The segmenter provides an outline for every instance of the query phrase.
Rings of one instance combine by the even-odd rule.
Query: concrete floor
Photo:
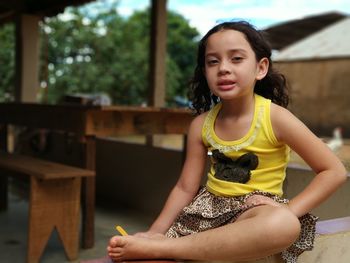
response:
[[[118,208],[118,206],[104,205],[102,208],[100,204],[96,206],[95,227],[95,246],[91,249],[80,249],[79,254],[79,258],[75,261],[68,261],[66,257],[58,236],[56,232],[54,231],[43,254],[40,262],[45,263],[79,262],[84,260],[100,258],[105,256],[106,246],[109,238],[117,233],[114,229],[115,224],[122,225],[129,233],[133,233],[145,230],[151,223],[153,219],[135,211]],[[27,200],[10,193],[9,198],[9,206],[7,211],[0,211],[0,263],[24,263],[26,258],[27,233],[28,213],[28,204]]]

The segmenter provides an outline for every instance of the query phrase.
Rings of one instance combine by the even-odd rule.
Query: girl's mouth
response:
[[[229,80],[220,80],[217,84],[219,89],[222,90],[229,90],[234,88],[236,84],[236,82]]]

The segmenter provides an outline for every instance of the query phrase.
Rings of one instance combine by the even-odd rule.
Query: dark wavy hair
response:
[[[200,40],[197,55],[197,64],[194,73],[194,75],[190,82],[190,92],[189,97],[196,114],[199,114],[208,110],[212,107],[213,104],[217,104],[220,99],[216,96],[211,94],[204,72],[205,64],[205,52],[208,38],[213,34],[219,31],[228,30],[233,30],[238,31],[244,34],[255,54],[257,62],[261,60],[261,59],[266,57],[269,61],[269,66],[267,74],[263,79],[257,81],[254,88],[254,92],[262,96],[283,107],[287,107],[289,101],[287,84],[284,75],[276,71],[273,67],[271,57],[271,48],[262,31],[257,30],[249,23],[245,21],[236,21],[232,22],[225,22],[217,25],[207,32],[207,34]]]

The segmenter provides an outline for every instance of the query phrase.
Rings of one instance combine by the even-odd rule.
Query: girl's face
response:
[[[212,34],[207,40],[207,44],[205,54],[205,75],[210,89],[213,94],[221,98],[221,100],[228,100],[240,97],[244,95],[252,95],[254,91],[254,86],[256,81],[262,79],[266,75],[268,68],[268,59],[264,58],[259,61],[256,60],[256,56],[249,43],[246,39],[244,34],[238,31],[232,30],[224,30]]]

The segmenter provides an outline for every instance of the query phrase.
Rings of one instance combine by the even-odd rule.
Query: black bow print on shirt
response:
[[[258,165],[258,158],[255,154],[251,153],[247,153],[234,160],[226,156],[218,150],[214,150],[212,153],[212,157],[214,158],[215,162],[214,166],[215,170],[215,177],[218,179],[227,181],[231,182],[242,183],[247,183],[250,179],[251,174],[251,170],[255,170]]]

